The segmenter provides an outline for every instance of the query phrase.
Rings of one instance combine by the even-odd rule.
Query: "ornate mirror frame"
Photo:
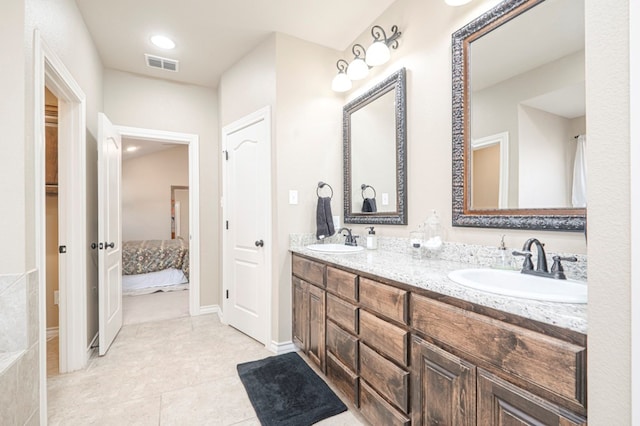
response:
[[[471,198],[469,185],[470,177],[470,162],[468,153],[470,142],[469,120],[470,116],[469,78],[469,43],[528,10],[545,0],[506,0],[457,31],[452,36],[452,130],[453,144],[452,159],[452,226],[464,227],[552,230],[565,231],[585,231],[586,209],[582,208],[518,209],[490,210],[470,210]]]
[[[406,225],[408,221],[407,213],[406,168],[406,69],[402,68],[394,73],[362,95],[345,105],[343,109],[343,172],[344,198],[344,223],[365,224]],[[351,181],[352,176],[351,163],[352,156],[351,143],[351,114],[364,107],[390,91],[395,91],[396,175],[396,204],[397,208],[395,212],[361,213],[354,213],[352,207],[352,191],[360,191],[360,188],[352,188]]]

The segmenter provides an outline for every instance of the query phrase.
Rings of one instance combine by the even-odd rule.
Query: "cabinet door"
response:
[[[308,350],[307,344],[308,324],[309,326],[308,315],[308,292],[309,284],[296,277],[292,277],[293,287],[293,322],[292,327],[293,341],[295,345],[305,352]]]
[[[412,354],[412,425],[454,425],[459,426],[476,424],[476,367],[469,363],[413,335]]]
[[[482,369],[478,369],[478,425],[488,425],[509,426],[526,425],[571,426],[586,425],[586,419],[582,418],[509,383]]]
[[[326,292],[312,285],[309,285],[308,296],[309,328],[307,344],[308,350],[307,354],[312,361],[318,365],[323,372],[325,372],[325,314]]]

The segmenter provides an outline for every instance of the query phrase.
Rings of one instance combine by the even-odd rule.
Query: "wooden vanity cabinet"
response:
[[[326,342],[325,332],[326,312],[326,292],[324,288],[325,266],[320,263],[298,257],[294,257],[292,268],[294,275],[292,279],[293,289],[293,322],[292,326],[293,332],[293,341],[324,373],[326,366],[325,360],[326,352],[325,346]]]
[[[437,295],[384,279],[363,275],[293,254],[293,340],[326,374],[328,378],[359,410],[372,425],[563,425],[586,425],[586,336],[572,331],[557,328]]]

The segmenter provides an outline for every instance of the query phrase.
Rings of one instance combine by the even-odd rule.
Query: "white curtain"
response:
[[[573,207],[580,208],[586,207],[587,199],[587,183],[586,179],[587,177],[586,154],[586,135],[579,135],[577,139],[577,144],[574,164],[572,194],[572,203]]]

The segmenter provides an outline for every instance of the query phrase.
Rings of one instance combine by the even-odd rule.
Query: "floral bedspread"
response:
[[[180,238],[171,240],[136,240],[123,242],[122,253],[123,258],[122,265],[123,275],[129,275],[140,274],[158,271],[170,268],[181,269],[187,278],[189,277],[189,263],[188,242]]]

